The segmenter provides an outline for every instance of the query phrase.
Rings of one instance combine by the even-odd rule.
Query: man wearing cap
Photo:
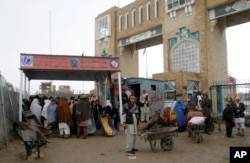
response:
[[[233,106],[234,114],[234,118],[236,127],[238,130],[238,131],[237,135],[240,136],[244,136],[245,122],[245,118],[243,117],[245,117],[244,113],[245,109],[245,105],[244,104],[240,102],[240,98],[238,95],[235,99],[235,102]]]

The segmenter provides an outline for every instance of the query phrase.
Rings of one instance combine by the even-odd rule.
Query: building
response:
[[[109,56],[116,57],[120,57],[122,74],[127,77],[138,77],[139,73],[138,68],[138,50],[161,44],[163,45],[164,73],[153,74],[153,79],[175,82],[176,88],[176,93],[181,94],[186,97],[193,92],[198,90],[208,92],[210,86],[215,81],[228,80],[226,43],[225,28],[250,21],[249,15],[250,13],[250,3],[245,0],[241,0],[237,1],[233,0],[163,0],[136,0],[123,8],[113,7],[99,14],[95,20],[95,52],[96,56],[101,56],[104,50]]]

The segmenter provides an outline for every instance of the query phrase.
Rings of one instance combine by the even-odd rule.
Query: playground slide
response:
[[[89,127],[88,130],[88,134],[92,134],[96,132],[96,126],[93,116],[93,114],[90,119]]]
[[[111,117],[107,114],[103,114],[105,115],[100,115],[100,120],[105,133],[105,135],[110,136],[114,136],[116,134],[116,130],[113,123]]]

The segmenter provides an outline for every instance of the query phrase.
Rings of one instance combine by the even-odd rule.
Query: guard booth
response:
[[[143,90],[145,90],[148,94],[150,101],[149,107],[150,109],[149,116],[152,117],[156,111],[160,110],[162,115],[167,106],[173,108],[175,103],[176,97],[176,87],[174,82],[158,80],[153,79],[141,78],[126,78],[123,83],[124,85],[121,87],[126,88],[130,87],[135,93],[136,97],[138,97],[138,101],[139,100]]]

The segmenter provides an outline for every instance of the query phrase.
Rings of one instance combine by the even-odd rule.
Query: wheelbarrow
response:
[[[47,144],[47,139],[41,132],[33,130],[19,130],[18,133],[24,143],[26,151],[26,160],[28,159],[28,155],[29,156],[33,153],[37,154],[37,157],[40,158],[40,147]]]
[[[172,136],[177,136],[177,127],[163,127],[161,128],[153,129],[142,132],[140,135],[144,140],[149,142],[150,146],[152,151],[157,152],[157,142],[159,139],[161,147],[164,151],[168,151],[172,150],[172,149],[174,145],[174,139],[173,141]]]

